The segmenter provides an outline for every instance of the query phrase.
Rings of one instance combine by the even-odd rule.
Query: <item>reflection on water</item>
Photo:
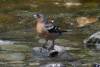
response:
[[[31,66],[35,67],[42,63],[51,62],[52,62],[52,60],[50,61],[38,61],[40,60],[38,57],[39,60],[32,59],[32,52],[31,52],[33,47],[32,46],[32,45],[37,44],[39,44],[36,46],[42,46],[38,43],[33,42],[31,43],[26,43],[28,42],[20,43],[22,42],[15,43],[12,45],[11,46],[9,42],[11,42],[13,41],[9,41],[8,44],[9,45],[0,45],[0,51],[1,49],[0,54],[0,65],[4,66],[5,64],[5,67],[7,66],[10,67],[8,66],[14,67],[18,67],[16,66],[22,67],[27,66]],[[81,61],[76,61],[72,63],[71,63],[66,60],[66,62],[62,60],[55,60],[55,62],[62,62],[70,66],[72,66],[75,62],[75,64],[79,64],[82,65],[81,62],[84,63],[83,65],[83,67],[85,63],[86,64],[92,65],[92,63],[99,63],[100,61],[99,62],[100,54],[97,52],[86,49],[83,49],[82,42],[84,39],[85,37],[86,39],[86,35],[81,36],[82,35],[80,34],[74,35],[76,34],[72,35],[69,36],[69,34],[65,34],[63,35],[67,37],[65,37],[61,36],[64,38],[57,39],[56,42],[57,43],[60,45],[66,46],[67,51],[74,57],[80,60]],[[5,41],[4,41],[2,42],[7,42]],[[76,35],[81,35],[79,36]],[[77,37],[77,39],[75,38]],[[97,58],[98,56],[98,60]]]

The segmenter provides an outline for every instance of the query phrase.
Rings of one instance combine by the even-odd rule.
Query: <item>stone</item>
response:
[[[61,46],[55,45],[54,48],[54,50],[50,50],[50,51],[41,47],[34,47],[32,51],[32,55],[33,59],[44,60],[53,60],[51,59],[59,60],[72,60],[72,56],[67,52],[63,46]],[[58,59],[58,58],[59,58],[60,59]]]
[[[91,35],[86,39],[82,42],[84,43],[86,48],[88,48],[100,50],[100,32],[97,32]]]

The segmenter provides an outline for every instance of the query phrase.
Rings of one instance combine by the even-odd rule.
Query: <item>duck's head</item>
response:
[[[35,14],[32,16],[37,19],[40,18],[44,18],[44,15],[39,13]]]
[[[38,22],[44,22],[44,15],[39,13],[35,14],[33,16],[37,21]]]

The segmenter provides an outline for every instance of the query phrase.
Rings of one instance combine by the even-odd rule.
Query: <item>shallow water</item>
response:
[[[99,20],[96,23],[80,28],[72,27],[67,27],[63,22],[67,21],[72,22],[70,21],[74,21],[75,17],[79,16],[95,16],[99,19],[100,11],[100,4],[96,2],[85,2],[85,3],[78,1],[80,0],[75,0],[76,2],[80,3],[79,4],[75,6],[75,3],[73,7],[73,5],[68,6],[67,0],[61,1],[60,0],[54,1],[42,1],[36,0],[38,1],[35,1],[26,5],[24,3],[24,7],[23,5],[20,5],[16,7],[13,4],[8,7],[8,8],[5,5],[5,8],[1,8],[0,11],[0,13],[5,13],[9,15],[12,14],[10,15],[14,14],[14,16],[17,16],[22,18],[17,18],[17,21],[13,20],[15,21],[15,25],[16,27],[11,26],[11,31],[10,28],[5,28],[8,27],[4,24],[3,23],[4,28],[1,28],[2,26],[0,28],[1,30],[0,37],[0,66],[3,67],[37,67],[41,64],[43,64],[53,62],[62,62],[66,64],[67,64],[68,67],[73,67],[72,64],[79,64],[79,65],[75,67],[92,67],[92,65],[96,63],[100,63],[100,55],[99,51],[93,50],[86,48],[84,48],[83,40],[87,38],[93,33],[97,31],[99,31],[100,25]],[[46,14],[46,16],[50,16],[54,18],[58,25],[62,27],[65,30],[72,30],[68,32],[63,34],[60,38],[56,40],[56,43],[62,46],[65,46],[67,50],[74,58],[78,59],[78,61],[76,61],[73,63],[70,62],[66,60],[66,61],[61,60],[53,61],[41,61],[32,59],[32,48],[35,47],[41,46],[44,42],[44,40],[39,40],[39,39],[36,35],[36,34],[33,29],[33,25],[32,21],[35,21],[34,19],[32,20],[32,14],[36,13],[39,12]],[[12,2],[8,1],[10,2],[8,3],[14,3]],[[71,0],[71,1],[75,1],[74,0]],[[20,2],[19,0],[17,3]],[[49,9],[53,8],[52,9],[52,10]],[[65,19],[68,18],[68,20]],[[5,32],[7,30],[9,31]],[[5,31],[3,32],[1,32],[1,31]],[[8,13],[7,10],[7,9],[8,9]],[[9,21],[12,22],[14,21]],[[26,23],[29,22],[28,24]],[[72,4],[71,2],[70,4]],[[3,12],[4,11],[6,12]],[[9,27],[9,24],[8,25]]]

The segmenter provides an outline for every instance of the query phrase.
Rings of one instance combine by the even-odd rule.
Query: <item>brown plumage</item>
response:
[[[45,44],[43,45],[44,49],[47,44],[48,40],[52,41],[52,44],[50,48],[47,49],[54,49],[54,40],[57,38],[61,35],[61,33],[60,29],[51,22],[44,18],[45,17],[41,14],[37,14],[33,16],[36,18],[36,23],[37,21],[36,26],[36,31],[38,35],[46,40]]]

